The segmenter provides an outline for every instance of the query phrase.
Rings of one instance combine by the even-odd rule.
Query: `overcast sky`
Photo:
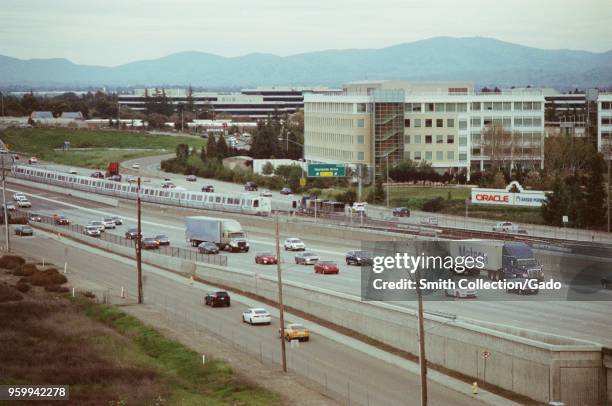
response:
[[[116,65],[142,59],[151,59],[186,50],[204,51],[225,56],[236,56],[254,52],[287,55],[325,49],[376,48],[438,36],[484,36],[535,47],[551,49],[578,49],[600,52],[612,49],[612,0],[285,0],[0,0],[0,54],[26,59],[35,58],[64,57],[79,64]]]

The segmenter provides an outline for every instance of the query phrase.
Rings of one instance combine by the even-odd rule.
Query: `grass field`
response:
[[[178,343],[163,337],[160,333],[114,307],[94,304],[85,299],[57,299],[45,293],[29,291],[22,300],[0,303],[0,341],[9,344],[0,346],[0,374],[3,384],[53,384],[70,385],[70,404],[107,405],[275,405],[280,404],[277,395],[239,380],[226,363],[213,359],[202,365],[201,355]],[[0,282],[0,287],[7,289],[12,288]]]
[[[126,132],[91,130],[59,129],[34,128],[30,129],[8,129],[0,132],[0,139],[14,151],[36,156],[40,159],[67,165],[101,168],[105,167],[108,162],[120,161],[148,156],[174,152],[177,145],[183,143],[200,150],[205,144],[205,140],[194,137],[154,135]],[[65,141],[70,141],[71,151],[55,151],[63,147]]]

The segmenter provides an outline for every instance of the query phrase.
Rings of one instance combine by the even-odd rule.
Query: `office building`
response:
[[[392,166],[403,159],[427,163],[440,172],[478,171],[491,166],[491,159],[501,159],[507,165],[539,168],[543,166],[544,124],[544,95],[540,89],[516,89],[482,93],[476,92],[472,83],[454,82],[365,81],[344,84],[343,91],[332,94],[305,94],[305,160],[313,162],[364,164],[379,171],[388,163]],[[488,134],[493,127],[508,140],[503,147],[493,142]]]
[[[598,119],[597,142],[598,150],[603,153],[607,160],[612,159],[612,93],[600,93],[597,100]]]

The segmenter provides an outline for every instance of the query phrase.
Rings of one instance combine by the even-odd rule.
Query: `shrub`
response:
[[[69,288],[58,285],[48,285],[44,287],[45,291],[50,292],[65,293],[69,292]]]
[[[5,283],[1,283],[3,284],[0,284],[0,303],[12,301],[16,301],[24,299],[23,298],[23,297],[15,288],[11,287]]]
[[[11,255],[3,255],[0,259],[0,268],[11,269],[15,269],[20,267],[26,263],[25,259],[19,256]]]
[[[17,290],[23,293],[25,293],[29,291],[30,289],[30,285],[25,283],[17,283],[15,287]]]
[[[29,276],[39,271],[35,264],[31,263],[27,263],[18,268],[13,271],[13,275],[18,276]]]
[[[445,205],[445,201],[440,197],[436,197],[436,198],[428,200],[424,203],[422,208],[424,211],[431,212],[438,212],[444,209]]]
[[[19,282],[26,282],[36,286],[41,286],[60,285],[66,283],[67,281],[66,277],[58,272],[57,268],[50,268],[45,270],[34,273],[32,275],[23,277]]]

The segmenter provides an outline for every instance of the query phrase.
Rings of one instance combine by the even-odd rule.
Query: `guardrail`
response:
[[[192,262],[197,262],[225,267],[227,267],[227,256],[221,255],[202,254],[194,250],[177,247],[167,246],[163,245],[156,249],[147,250],[147,251],[158,254],[186,260]],[[56,231],[61,233],[62,230],[68,230],[76,233],[85,235],[85,226],[71,223],[66,225],[59,225],[53,217],[45,216],[39,216],[42,223],[46,224],[53,225]],[[99,237],[90,237],[98,239],[114,244],[126,247],[136,248],[136,240],[123,237],[119,235],[113,234],[106,232],[102,232]],[[17,216],[29,218],[30,213],[26,211],[17,211]]]

